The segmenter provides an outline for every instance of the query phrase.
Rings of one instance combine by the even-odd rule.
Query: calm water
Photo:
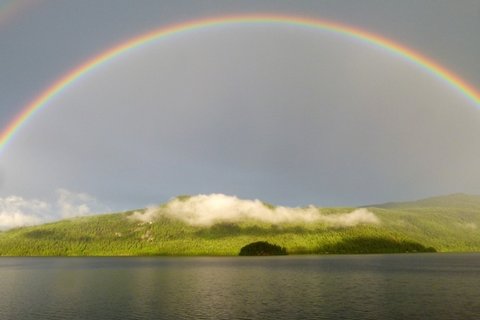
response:
[[[375,319],[480,319],[480,254],[413,254],[409,255],[373,255],[302,257],[230,258],[0,258],[0,319]]]

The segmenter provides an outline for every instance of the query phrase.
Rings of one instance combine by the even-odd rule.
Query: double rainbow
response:
[[[12,141],[15,135],[19,130],[34,114],[47,105],[52,98],[73,84],[80,77],[106,62],[132,49],[162,38],[192,30],[210,27],[219,27],[234,24],[282,24],[323,30],[357,39],[383,49],[399,57],[416,65],[421,69],[426,70],[435,77],[441,80],[453,89],[461,93],[477,107],[480,107],[480,93],[472,86],[455,74],[435,62],[431,59],[391,40],[363,30],[331,21],[291,16],[268,14],[230,16],[197,20],[165,27],[152,31],[129,40],[102,53],[85,62],[62,77],[37,97],[29,104],[14,118],[0,134],[0,154],[4,151],[8,143]]]

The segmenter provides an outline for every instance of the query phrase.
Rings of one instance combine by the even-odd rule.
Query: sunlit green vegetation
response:
[[[241,248],[250,243],[260,241],[266,241],[286,248],[289,254],[406,252],[430,251],[449,252],[480,252],[480,197],[466,198],[463,194],[448,197],[433,198],[428,201],[381,205],[368,208],[381,220],[381,224],[361,225],[353,227],[335,227],[322,223],[287,224],[275,225],[253,221],[244,221],[240,223],[221,223],[208,227],[192,226],[172,218],[162,217],[150,222],[143,222],[129,218],[131,212],[76,218],[37,226],[14,229],[0,233],[0,256],[84,256],[193,255],[238,255]],[[346,212],[354,210],[350,208],[322,209],[323,214]]]

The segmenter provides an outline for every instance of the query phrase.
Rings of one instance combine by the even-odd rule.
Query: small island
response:
[[[239,256],[264,256],[283,255],[287,255],[287,251],[286,248],[273,244],[271,244],[265,241],[258,241],[249,244],[241,248]]]

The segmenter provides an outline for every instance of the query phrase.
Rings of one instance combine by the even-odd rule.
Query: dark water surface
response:
[[[411,254],[407,255],[371,255],[313,256],[205,258],[0,258],[0,319],[213,319],[480,319],[480,254]]]

